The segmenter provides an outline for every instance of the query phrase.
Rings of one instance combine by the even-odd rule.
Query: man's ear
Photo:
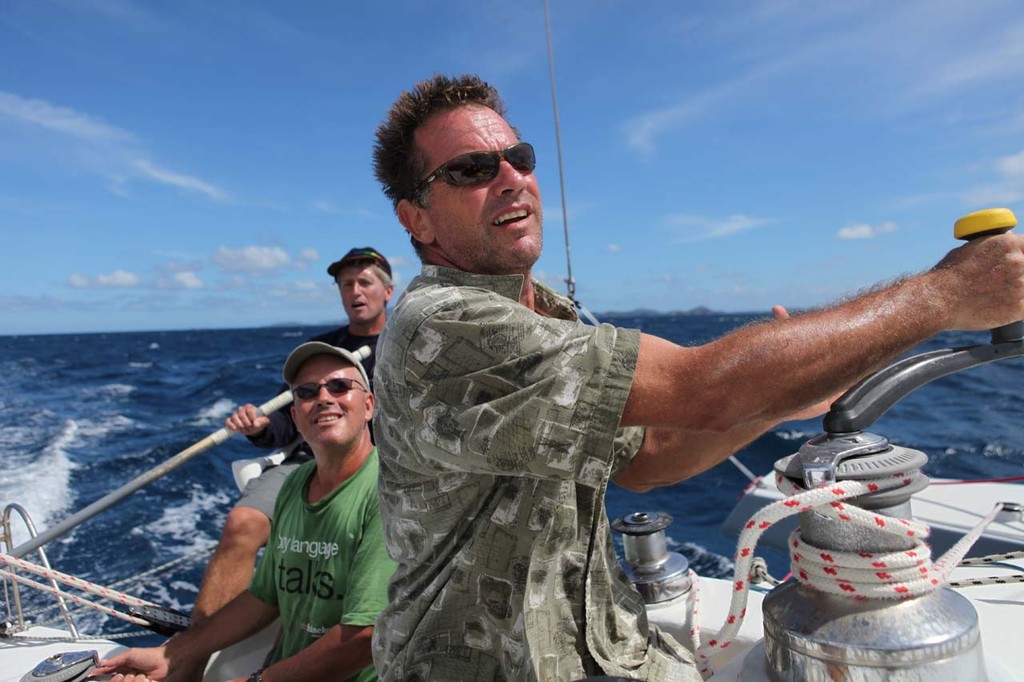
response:
[[[374,413],[375,405],[375,395],[371,392],[368,391],[364,393],[365,404],[364,404],[366,412],[367,422],[371,421]]]
[[[401,199],[397,207],[397,215],[401,224],[415,239],[423,244],[431,244],[435,238],[429,214],[423,207],[418,206],[406,199]]]

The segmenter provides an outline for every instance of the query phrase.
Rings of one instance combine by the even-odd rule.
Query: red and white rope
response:
[[[999,511],[997,507],[935,563],[931,562],[931,551],[924,541],[930,533],[928,525],[871,512],[843,502],[851,498],[910,485],[919,472],[902,472],[890,477],[866,481],[841,481],[810,490],[801,488],[785,477],[777,474],[777,486],[788,497],[766,506],[752,516],[740,534],[734,561],[735,567],[732,597],[724,625],[716,638],[700,645],[700,631],[695,625],[691,630],[698,666],[705,679],[713,673],[710,662],[714,655],[730,646],[745,618],[755,546],[765,531],[780,520],[799,513],[813,510],[841,523],[863,526],[909,539],[913,544],[909,550],[882,553],[824,551],[804,543],[798,529],[789,536],[792,570],[798,580],[814,589],[858,599],[903,599],[921,595],[938,589]],[[694,612],[692,623],[698,623]]]
[[[0,563],[34,573],[46,579],[55,581],[104,598],[119,602],[128,606],[157,606],[154,603],[86,581],[68,574],[6,554],[0,553]],[[45,586],[39,586],[43,591],[70,597],[78,603],[82,603],[71,594]],[[26,579],[6,570],[0,570],[0,572],[20,583],[25,583]],[[84,601],[87,605],[93,602]]]
[[[60,596],[82,606],[93,608],[109,615],[143,627],[148,626],[149,622],[122,612],[107,606],[93,602],[75,594],[62,591],[50,585],[45,585],[31,579],[6,570],[0,569],[0,575],[38,590]]]

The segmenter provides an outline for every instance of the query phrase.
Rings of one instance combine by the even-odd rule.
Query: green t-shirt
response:
[[[306,501],[306,490],[316,467],[316,461],[306,462],[286,479],[277,498],[269,541],[248,590],[256,597],[279,608],[282,635],[271,662],[294,656],[337,624],[360,626],[372,625],[387,602],[387,583],[396,565],[388,557],[383,537],[377,494],[378,458],[375,449],[360,469],[330,494],[312,505]],[[351,679],[365,682],[378,679],[372,664]]]

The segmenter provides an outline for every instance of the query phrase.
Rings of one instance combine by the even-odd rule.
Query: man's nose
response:
[[[528,181],[527,178],[531,173],[525,173],[518,170],[503,158],[499,164],[499,170],[493,185],[497,189],[499,193],[504,193],[508,191],[521,191],[526,185]]]
[[[328,390],[326,382],[318,386],[317,393],[315,397],[317,402],[325,402],[324,397],[325,393],[327,400],[333,400],[334,398],[333,394]]]

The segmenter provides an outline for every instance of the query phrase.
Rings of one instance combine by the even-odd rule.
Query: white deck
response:
[[[959,591],[971,600],[977,610],[990,682],[1024,682],[1024,648],[1020,634],[1020,625],[1024,620],[1024,583],[963,588]],[[940,536],[958,537],[990,511],[995,501],[1024,502],[1024,486],[1004,482],[965,485],[932,485],[914,497],[913,508],[915,517],[928,523]],[[761,606],[765,593],[757,590],[750,592],[746,618],[734,643],[713,661],[713,682],[755,682],[766,679],[759,650],[762,637]],[[77,642],[42,642],[18,639],[0,639],[0,682],[17,682],[38,663],[54,653],[95,649],[103,656],[120,648],[119,644],[105,640],[84,640]],[[273,638],[273,628],[267,628],[258,638],[214,659],[205,677],[210,682],[246,676],[258,667]],[[733,584],[725,579],[701,579],[700,593],[701,605],[698,621],[704,640],[716,636],[726,617]],[[681,597],[669,602],[648,607],[649,619],[688,645],[689,598]],[[1017,517],[992,524],[981,548],[1024,549],[1024,523]],[[1019,575],[1024,569],[1024,560],[1016,560],[1007,564],[956,568],[951,580],[998,575]],[[737,505],[744,522],[761,506],[782,496],[772,486],[754,489]],[[28,634],[63,635],[59,630],[35,628]]]
[[[1024,649],[1020,634],[1020,624],[1024,619],[1024,583],[965,588],[960,590],[977,608],[990,682],[1024,682]],[[759,653],[758,647],[762,637],[760,608],[765,593],[752,590],[748,604],[748,614],[733,645],[714,660],[712,682],[754,682],[768,678],[760,674],[751,677],[750,668],[755,659],[747,660],[748,652]],[[41,643],[22,641],[0,640],[0,682],[17,682],[40,661],[55,653],[97,648],[102,656],[120,648],[119,644],[103,640],[85,640],[75,643],[61,642]],[[273,636],[270,628],[260,634],[261,640],[213,661],[207,672],[206,681],[223,680],[246,675],[256,669]],[[732,584],[725,579],[701,579],[701,614],[699,621],[703,638],[713,637],[724,623],[732,593]],[[648,611],[651,621],[670,632],[682,642],[686,642],[688,602],[684,597],[669,602],[651,606]],[[1024,569],[1024,561],[1014,561],[1017,570],[997,565],[957,568],[952,575],[954,580],[972,577],[1018,574]],[[32,632],[60,636],[61,631],[36,627]]]

